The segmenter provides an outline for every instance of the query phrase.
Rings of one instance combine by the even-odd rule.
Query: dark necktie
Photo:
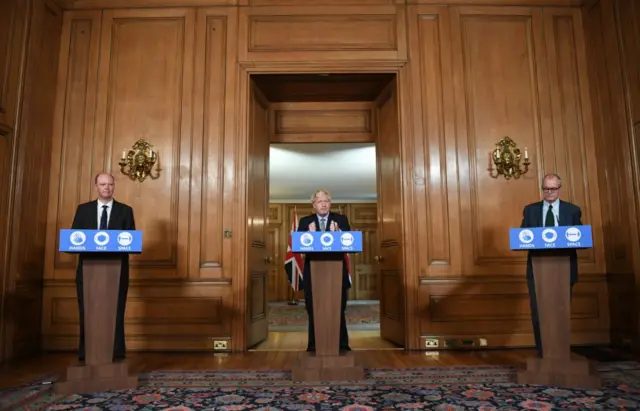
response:
[[[320,231],[325,231],[326,229],[326,225],[325,218],[321,218],[320,225]]]
[[[102,208],[103,208],[101,216],[99,229],[102,230],[108,229],[107,228],[107,210],[108,206],[107,205],[103,205]]]
[[[549,205],[547,213],[545,219],[545,227],[550,227],[555,226],[555,218],[552,209],[552,205]]]

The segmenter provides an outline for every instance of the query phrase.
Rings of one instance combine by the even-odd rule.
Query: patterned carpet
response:
[[[612,362],[599,365],[604,384],[603,390],[560,389],[542,386],[527,386],[515,384],[516,367],[494,366],[468,367],[439,367],[404,369],[368,369],[365,381],[306,384],[292,383],[289,371],[160,371],[140,376],[139,389],[58,398],[51,394],[51,377],[0,393],[0,408],[18,411],[55,410],[120,411],[146,411],[151,410],[174,411],[209,410],[339,410],[350,411],[411,409],[488,411],[493,410],[633,410],[640,409],[640,364],[635,362]]]
[[[289,305],[285,302],[277,303],[270,303],[268,318],[270,331],[307,331],[308,325],[308,320],[304,302],[302,301],[295,305]],[[345,314],[347,322],[347,328],[350,330],[379,330],[380,324],[380,310],[379,301],[365,300],[355,300],[353,301],[348,301]]]

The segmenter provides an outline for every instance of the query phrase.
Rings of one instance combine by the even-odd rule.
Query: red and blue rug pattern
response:
[[[635,362],[601,363],[600,372],[604,383],[602,389],[569,389],[532,385],[519,385],[515,383],[516,368],[507,366],[449,367],[436,367],[405,369],[370,369],[364,381],[323,382],[312,384],[291,382],[289,371],[158,371],[140,376],[140,385],[138,389],[59,397],[52,394],[51,377],[0,393],[0,409],[23,410],[147,411],[236,410],[341,410],[347,411],[419,409],[448,411],[467,410],[487,411],[492,410],[640,410],[640,364]]]

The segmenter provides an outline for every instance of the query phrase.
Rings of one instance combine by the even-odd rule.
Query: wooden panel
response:
[[[267,244],[269,237],[268,220],[269,208],[269,123],[268,102],[252,81],[250,85],[249,142],[247,149],[248,160],[247,171],[248,190],[247,209],[248,226],[247,231],[248,263],[247,272],[248,278],[247,305],[246,309],[247,319],[247,347],[252,347],[266,339],[268,335],[268,322],[267,315],[269,266],[268,262],[269,252]]]
[[[618,20],[620,44],[623,54],[622,67],[624,71],[624,79],[629,101],[628,103],[630,111],[630,120],[635,128],[631,130],[636,138],[640,138],[640,136],[637,132],[637,128],[640,123],[640,61],[637,59],[640,54],[640,5],[637,1],[631,0],[618,0],[615,2],[616,8],[616,16]],[[636,146],[636,152],[640,149]]]
[[[311,74],[300,73],[296,74],[256,74],[251,77],[270,103],[315,102],[368,102],[373,101],[393,78],[394,74],[384,73],[362,73],[358,74],[338,73],[325,73]]]
[[[414,207],[427,212],[415,214],[418,235],[417,242],[419,271],[421,278],[427,275],[454,276],[460,275],[462,262],[461,243],[460,219],[457,211],[459,207],[457,146],[455,124],[455,110],[452,91],[451,43],[449,13],[447,8],[415,7],[409,9],[409,22],[410,56],[416,63],[411,82],[417,92],[412,102],[415,109],[415,133],[424,137],[415,139],[413,157],[415,167],[413,179]]]
[[[548,61],[553,129],[553,148],[555,165],[547,166],[545,170],[558,172],[563,178],[564,198],[577,204],[582,208],[582,222],[599,228],[602,224],[600,202],[590,200],[598,197],[599,189],[595,148],[589,95],[583,32],[581,16],[578,10],[564,9],[546,9],[543,14],[547,56]],[[594,247],[589,250],[579,250],[581,274],[596,273],[601,274],[606,271],[602,236],[600,230],[595,230],[593,237]]]
[[[177,7],[221,6],[238,4],[244,6],[248,5],[255,6],[306,6],[310,3],[306,0],[55,0],[64,9],[97,9],[122,8]],[[446,0],[406,0],[407,4],[441,4],[462,5],[466,4],[477,5],[499,5],[556,6],[579,6],[586,0]],[[350,6],[360,6],[365,7],[370,6],[392,4],[404,4],[405,0],[315,0],[313,5]]]
[[[453,38],[455,48],[454,81],[464,87],[457,90],[459,134],[458,157],[460,164],[460,185],[467,188],[461,197],[461,228],[467,240],[462,242],[464,275],[490,275],[494,274],[515,275],[513,264],[523,265],[525,254],[510,252],[508,236],[503,234],[508,227],[520,225],[523,206],[539,199],[540,177],[547,171],[555,171],[553,141],[548,119],[549,105],[536,103],[548,101],[547,79],[542,68],[546,65],[544,51],[542,18],[539,10],[523,9],[479,9],[457,9],[453,14]],[[490,155],[496,143],[505,136],[510,136],[521,148],[528,147],[533,159],[527,178],[508,182],[490,177],[488,172]],[[487,60],[487,53],[493,56]],[[499,88],[492,85],[501,83]]]
[[[404,8],[392,6],[368,6],[365,13],[361,7],[325,7],[301,6],[296,8],[274,7],[243,8],[240,10],[239,61],[291,61],[304,62],[315,60],[402,60],[406,58],[404,19]]]
[[[640,271],[639,207],[638,184],[640,173],[637,161],[638,144],[632,125],[634,113],[639,113],[630,106],[637,100],[638,91],[631,86],[635,73],[628,71],[638,58],[628,58],[637,54],[637,47],[632,41],[640,19],[637,14],[640,10],[633,1],[622,0],[610,2],[594,1],[584,8],[583,13],[588,56],[588,64],[595,140],[598,160],[598,179],[601,188],[599,198],[602,210],[604,244],[609,286],[612,342],[617,345],[633,344],[636,348],[640,347],[638,324],[638,297],[636,289]]]
[[[439,280],[422,280],[419,289],[421,328],[426,336],[442,340],[451,339],[485,339],[487,347],[516,346],[529,346],[534,344],[531,326],[528,291],[524,282],[508,277],[496,277],[491,279]],[[606,288],[601,286],[604,278],[591,278],[579,282],[576,286],[572,303],[572,344],[598,343],[607,343],[609,339],[608,297]]]
[[[59,0],[66,9],[110,9],[133,8],[148,8],[171,7],[200,7],[221,6],[237,4],[237,0],[132,0]]]
[[[624,92],[630,73],[613,92],[622,102],[592,120],[584,66],[595,71],[601,97],[616,71],[608,66],[617,43],[615,26],[606,27],[615,47],[606,44],[607,60],[586,66],[581,21],[576,9],[533,7],[481,7],[501,1],[474,0],[476,7],[408,6],[408,38],[405,34],[405,6],[390,0],[325,1],[310,7],[297,0],[241,0],[242,7],[194,8],[204,4],[199,0],[186,0],[181,8],[155,8],[176,4],[168,0],[101,1],[76,0],[73,6],[97,10],[65,13],[52,155],[46,260],[45,313],[51,313],[54,294],[64,288],[68,299],[58,315],[68,319],[67,329],[44,319],[47,346],[72,349],[76,343],[72,284],[75,259],[56,252],[56,231],[70,224],[76,205],[93,197],[91,178],[99,169],[113,170],[117,178],[116,197],[134,206],[138,223],[151,239],[148,251],[133,260],[132,289],[139,290],[127,323],[131,348],[208,349],[205,335],[230,340],[234,349],[245,349],[247,319],[263,316],[265,300],[253,299],[246,290],[267,291],[274,276],[281,280],[269,293],[287,299],[291,295],[280,260],[267,277],[249,276],[247,254],[248,163],[258,160],[248,157],[249,73],[308,72],[302,83],[281,79],[263,93],[274,96],[271,136],[275,141],[310,141],[338,135],[373,140],[376,120],[364,107],[380,95],[379,84],[370,78],[343,90],[348,104],[309,104],[326,85],[325,98],[336,102],[340,86],[310,79],[309,73],[388,72],[405,63],[396,76],[398,84],[397,108],[384,110],[385,118],[398,117],[400,149],[393,167],[401,185],[392,192],[406,225],[392,237],[407,251],[396,255],[400,269],[379,277],[382,289],[406,297],[385,306],[386,314],[404,319],[408,347],[415,348],[436,322],[442,335],[457,334],[475,306],[486,317],[497,313],[490,301],[499,281],[514,284],[514,291],[504,301],[515,309],[497,331],[484,320],[469,329],[476,335],[502,336],[504,344],[530,343],[524,279],[525,255],[510,252],[504,231],[520,223],[522,206],[538,199],[541,174],[555,170],[565,178],[566,198],[582,206],[585,221],[593,225],[597,248],[580,254],[581,293],[598,297],[579,297],[576,310],[590,314],[589,330],[577,332],[583,342],[598,342],[608,327],[603,242],[619,273],[633,274],[637,239],[636,203],[628,204],[627,195],[637,199],[637,173],[632,142],[635,108],[630,122],[625,117]],[[489,151],[506,134],[528,148],[534,163],[524,179],[509,181],[488,177]],[[117,164],[121,151],[143,137],[160,149],[161,178],[133,184],[120,174]],[[281,205],[279,214],[270,209],[268,233],[274,244],[268,255],[284,254],[293,205]],[[372,213],[351,204],[344,207],[353,225],[368,231]],[[422,305],[434,281],[444,281],[437,310]],[[157,297],[175,298],[180,313],[158,315]],[[509,0],[509,5],[572,5],[571,0]],[[604,135],[618,135],[627,126],[626,143],[607,150]],[[459,299],[460,290],[450,287],[456,281],[475,285],[476,295]],[[166,328],[137,325],[147,305],[152,321],[166,321]],[[204,301],[182,291],[197,283],[208,287]],[[370,298],[372,290],[355,276],[354,288]],[[625,31],[623,49],[635,50],[632,36]],[[626,26],[635,11],[621,1]],[[631,74],[638,63],[619,58]],[[506,329],[518,330],[516,340],[507,339]],[[311,210],[307,204],[298,206],[298,217]],[[354,272],[366,262],[352,258]],[[375,231],[378,242],[390,235]],[[623,118],[620,127],[604,127]],[[470,4],[462,0],[450,0],[453,5]],[[614,100],[602,98],[597,108]],[[591,122],[603,125],[591,132]],[[158,336],[171,336],[166,344]]]
[[[318,143],[341,142],[371,142],[375,141],[373,126],[373,116],[371,104],[362,102],[352,103],[278,103],[270,105],[270,127],[271,141],[281,143],[298,143],[311,142]]]
[[[440,0],[407,0],[407,4],[438,5],[444,4],[453,5],[462,5],[507,6],[580,6],[587,0],[448,0],[444,1]]]
[[[11,0],[0,3],[0,276],[3,280],[0,284],[0,299],[4,302],[7,297],[6,279],[11,275],[9,268],[10,242],[12,218],[12,197],[15,184],[13,165],[14,152],[17,141],[15,131],[17,111],[21,95],[19,94],[21,79],[24,73],[22,64],[26,49],[26,29],[29,19],[29,9],[30,3],[26,1]],[[6,334],[9,319],[5,304],[0,304],[0,342],[6,347],[5,341],[12,338]],[[0,353],[0,362],[13,355],[10,351],[3,349]]]
[[[0,125],[12,128],[14,124],[18,102],[23,53],[25,49],[25,31],[30,3],[28,1],[6,0],[0,4]]]
[[[176,295],[175,287],[170,284],[160,284],[153,287],[132,285],[129,290],[126,318],[127,349],[132,350],[211,350],[213,346],[213,338],[225,340],[230,333],[230,322],[224,321],[230,314],[224,302],[232,298],[230,288],[208,283],[185,283],[180,286],[180,295]],[[44,311],[43,333],[48,337],[43,340],[43,349],[48,350],[64,350],[77,346],[77,330],[78,314],[75,285],[55,285],[48,284],[43,303]]]
[[[116,178],[115,198],[133,206],[138,228],[145,232],[145,250],[142,255],[132,258],[131,283],[126,323],[128,346],[132,349],[212,349],[212,338],[229,341],[233,332],[232,267],[223,261],[231,261],[231,243],[224,241],[224,231],[232,221],[233,206],[229,199],[233,192],[233,180],[225,172],[233,160],[234,144],[222,142],[227,134],[233,135],[234,122],[225,120],[234,113],[231,102],[236,98],[233,72],[229,74],[236,51],[228,46],[236,27],[236,11],[227,9],[192,9],[176,8],[159,10],[78,11],[65,14],[58,86],[51,185],[47,249],[47,268],[44,303],[44,346],[58,349],[73,349],[77,344],[77,303],[73,303],[76,288],[70,283],[75,271],[75,259],[57,253],[56,231],[69,225],[77,203],[93,198],[92,177],[100,169],[112,171]],[[117,164],[122,150],[131,146],[138,138],[145,138],[159,150],[160,177],[137,183],[122,175]],[[61,292],[69,301],[57,307],[51,305]],[[161,312],[163,298],[169,300],[174,308]],[[56,324],[56,315],[66,319]]]
[[[229,105],[226,100],[231,96],[225,94],[227,82],[231,80],[228,70],[227,50],[228,34],[236,29],[235,18],[238,18],[234,10],[227,14],[218,11],[200,10],[197,17],[195,84],[194,91],[194,118],[192,154],[190,166],[192,170],[191,191],[190,227],[189,242],[183,246],[188,247],[190,259],[189,266],[189,278],[225,279],[227,282],[231,276],[229,267],[223,267],[225,218],[229,206],[225,206],[224,176],[225,164],[225,157],[231,157],[228,151],[232,148],[224,144],[225,131],[229,127],[225,122],[225,111]],[[187,165],[189,160],[185,158],[184,160]]]
[[[3,348],[6,358],[38,351],[40,347],[42,308],[42,287],[46,222],[46,208],[41,206],[48,202],[48,188],[53,110],[55,99],[55,87],[62,14],[53,3],[47,0],[35,0],[32,4],[27,51],[27,63],[24,69],[23,86],[16,138],[17,144],[12,173],[15,183],[12,201],[10,248],[8,262],[9,269],[3,280],[9,297],[3,304],[6,308],[6,325]]]
[[[540,179],[545,172],[558,172],[563,176],[566,200],[575,202],[583,208],[583,220],[594,227],[595,250],[582,253],[580,261],[581,285],[588,283],[588,293],[597,293],[597,298],[580,298],[573,309],[590,311],[594,318],[573,336],[583,342],[606,341],[609,324],[609,298],[604,274],[606,270],[602,248],[600,209],[597,199],[598,191],[594,138],[588,126],[591,120],[586,78],[581,21],[575,10],[508,7],[463,7],[409,6],[409,52],[413,62],[412,88],[421,92],[412,100],[414,111],[414,134],[425,138],[412,141],[414,208],[427,210],[416,214],[419,284],[416,311],[421,335],[442,338],[490,338],[492,345],[532,345],[529,307],[524,278],[526,254],[510,252],[506,233],[509,227],[519,226],[523,206],[540,199]],[[527,175],[519,180],[493,179],[488,174],[490,152],[497,141],[508,134],[522,147],[527,146],[533,163]],[[489,313],[502,311],[499,330],[490,322],[469,320],[476,313]],[[519,291],[501,289],[500,293],[515,293],[504,298],[498,308],[492,298],[500,281]],[[435,284],[444,287],[435,307],[429,303]],[[456,299],[457,293],[474,293],[474,298]]]
[[[320,5],[343,6],[356,6],[367,7],[379,5],[402,4],[405,0],[314,0],[313,5]],[[310,3],[306,0],[238,0],[240,5],[261,6],[308,6]]]
[[[93,175],[102,169],[117,171],[116,161],[124,149],[128,149],[140,138],[146,138],[158,150],[161,178],[145,180],[143,184],[136,183],[119,173],[115,173],[117,190],[116,195],[137,210],[135,227],[146,232],[147,240],[142,254],[131,257],[131,265],[137,268],[133,278],[183,278],[187,276],[186,247],[178,247],[178,239],[188,237],[188,179],[180,179],[180,167],[189,167],[191,135],[191,117],[182,115],[192,110],[190,94],[193,77],[193,31],[195,16],[192,10],[172,9],[160,11],[105,12],[103,16],[101,46],[101,59],[94,144],[102,149],[94,154]],[[153,198],[153,207],[149,207],[149,198]],[[131,104],[137,101],[145,104]]]
[[[74,256],[57,252],[58,246],[57,234],[60,229],[70,227],[77,204],[84,200],[87,193],[91,186],[91,154],[94,136],[86,132],[94,128],[98,65],[99,42],[101,23],[99,12],[64,13],[55,110],[51,166],[51,175],[49,183],[50,198],[48,212],[48,223],[45,274],[45,278],[64,277],[63,270],[68,271],[67,278],[72,278],[76,260]]]
[[[397,81],[393,81],[375,102],[377,123],[377,145],[376,149],[378,206],[377,211],[378,225],[376,254],[377,267],[380,279],[380,331],[381,337],[400,346],[406,346],[405,300],[404,273],[403,225],[401,171],[401,150],[402,144],[400,134],[399,103]]]

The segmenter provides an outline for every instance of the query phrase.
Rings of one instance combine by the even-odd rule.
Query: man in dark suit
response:
[[[560,200],[560,194],[562,186],[562,179],[556,174],[546,174],[542,181],[543,201],[530,204],[524,208],[521,228],[556,226],[573,226],[582,225],[580,208],[574,204]],[[529,291],[531,312],[535,342],[539,357],[542,357],[542,350],[539,321],[531,257],[540,251],[533,250],[528,253],[526,277]],[[578,272],[577,253],[575,249],[555,250],[556,253],[570,256],[570,288],[572,294],[574,284],[578,281]]]
[[[307,351],[315,352],[315,334],[314,325],[313,298],[311,276],[311,260],[343,260],[342,298],[341,307],[339,346],[341,350],[351,350],[349,346],[345,314],[348,290],[351,286],[346,264],[344,253],[314,253],[306,255],[303,272],[303,285],[305,304],[309,319],[308,334],[308,344]],[[298,227],[298,231],[350,231],[350,226],[347,217],[341,214],[330,212],[331,204],[331,194],[325,190],[318,190],[312,197],[312,202],[315,213],[301,218]]]
[[[98,196],[97,200],[81,204],[77,208],[72,225],[72,229],[84,229],[135,230],[135,223],[132,207],[113,200],[114,184],[114,178],[111,174],[101,173],[96,176],[94,182]],[[125,359],[125,346],[124,323],[125,310],[129,281],[129,255],[125,253],[117,253],[110,255],[101,252],[99,255],[93,256],[86,254],[82,254],[79,259],[76,274],[77,297],[79,306],[80,336],[78,355],[80,361],[84,361],[85,353],[84,328],[83,274],[82,269],[83,261],[92,258],[98,258],[102,259],[109,258],[121,260],[122,264],[119,286],[114,347],[114,359]]]

